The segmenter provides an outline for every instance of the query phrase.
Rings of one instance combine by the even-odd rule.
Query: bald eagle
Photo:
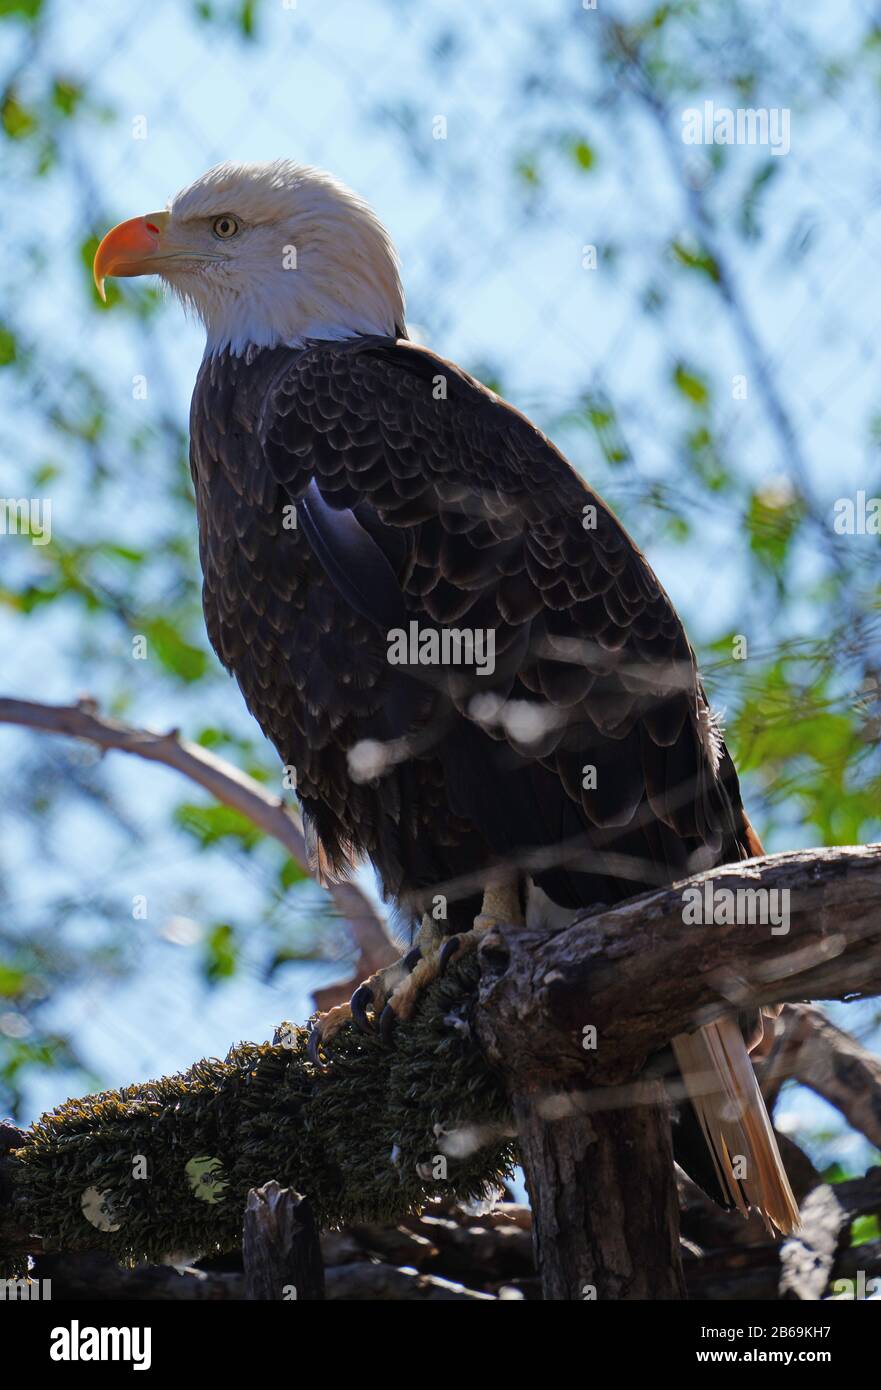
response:
[[[363,200],[326,173],[289,162],[217,165],[173,198],[166,209],[120,223],[100,242],[93,268],[100,292],[106,276],[158,275],[204,323],[208,341],[192,400],[190,432],[206,624],[212,645],[295,780],[318,872],[325,879],[369,858],[386,895],[419,931],[405,957],[358,988],[350,1004],[320,1018],[313,1036],[313,1056],[320,1061],[344,1018],[386,1034],[412,1011],[420,988],[497,922],[562,924],[583,911],[763,851],[743,808],[736,772],[704,693],[684,627],[649,564],[608,507],[533,423],[460,368],[408,339],[397,255],[383,225]],[[762,1034],[728,1016],[672,1041],[685,1086],[673,1143],[681,1162],[721,1202],[759,1211],[785,1233],[799,1218],[747,1050]]]

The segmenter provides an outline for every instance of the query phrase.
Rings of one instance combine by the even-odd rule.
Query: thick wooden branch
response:
[[[495,1213],[480,1217],[458,1206],[439,1216],[411,1216],[399,1225],[356,1226],[325,1234],[321,1240],[328,1300],[467,1301],[540,1296],[533,1270],[530,1209],[503,1204]],[[790,1246],[761,1237],[746,1244],[719,1230],[720,1239],[690,1241],[684,1266],[688,1296],[698,1300],[776,1300],[782,1298],[865,1297],[869,1281],[881,1275],[881,1240],[850,1247],[846,1239],[847,1225],[857,1216],[878,1211],[881,1171],[872,1168],[865,1177],[829,1187],[815,1180],[816,1198],[805,1203],[805,1229],[797,1245],[814,1250],[827,1223],[826,1202],[831,1196],[842,1219],[837,1220],[833,1262],[790,1259]],[[104,1253],[37,1254],[31,1275],[45,1291],[50,1280],[53,1303],[71,1299],[152,1301],[239,1300],[247,1298],[245,1277],[234,1257],[227,1257],[223,1271],[209,1265],[179,1271],[167,1265],[141,1265],[129,1270]],[[747,1231],[745,1223],[735,1216],[733,1231]],[[714,1208],[715,1218],[727,1218]]]
[[[104,750],[118,750],[176,770],[211,794],[217,801],[237,811],[266,834],[281,843],[293,861],[305,872],[312,874],[301,823],[296,811],[238,768],[199,745],[181,738],[177,730],[158,733],[129,725],[102,715],[94,701],[84,699],[73,705],[62,706],[0,696],[0,722],[83,740]],[[355,882],[331,884],[328,891],[359,952],[357,978],[358,982],[396,959],[399,953],[366,894]],[[326,1008],[339,1001],[340,989],[330,988],[315,996],[320,1007]]]
[[[713,870],[666,889],[636,897],[611,910],[581,917],[567,928],[549,933],[503,927],[482,945],[481,1035],[490,1053],[499,1053],[498,1038],[504,1033],[505,1066],[534,1085],[558,1086],[565,1079],[602,1086],[630,1081],[646,1058],[678,1034],[692,1030],[725,1012],[778,1002],[865,997],[881,992],[881,845],[788,852]],[[703,900],[744,889],[789,893],[789,920],[785,932],[771,924],[753,921],[691,923],[687,911],[696,890]],[[618,1104],[612,1096],[595,1097],[596,1106]],[[595,1046],[585,1029],[596,1029]]]
[[[658,1083],[644,1083],[639,1101],[631,1106],[591,1113],[579,1109],[580,1094],[514,1092],[519,1156],[525,1170],[534,1220],[535,1256],[546,1300],[573,1301],[602,1299],[663,1301],[685,1297],[685,1285],[679,1257],[678,1205],[666,1101]]]
[[[170,1265],[142,1264],[130,1270],[102,1252],[88,1252],[38,1254],[32,1265],[31,1278],[37,1282],[33,1297],[38,1297],[40,1290],[48,1288],[53,1303],[69,1300],[94,1302],[163,1301],[187,1302],[196,1301],[241,1301],[246,1299],[244,1277],[241,1272],[219,1273],[190,1268],[180,1270]]]

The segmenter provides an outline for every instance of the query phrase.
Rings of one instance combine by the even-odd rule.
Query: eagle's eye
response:
[[[214,220],[212,227],[213,232],[219,239],[228,239],[236,235],[239,229],[239,225],[236,219],[229,215],[221,215]]]

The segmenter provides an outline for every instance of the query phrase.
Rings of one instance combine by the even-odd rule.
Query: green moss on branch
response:
[[[309,1195],[321,1226],[399,1218],[438,1197],[474,1198],[509,1175],[513,1160],[510,1115],[503,1085],[478,1049],[470,1024],[479,967],[471,955],[428,990],[413,1021],[398,1028],[393,1049],[347,1025],[334,1040],[330,1066],[316,1070],[306,1057],[307,1029],[291,1028],[283,1045],[239,1044],[223,1061],[207,1058],[182,1074],[68,1102],[37,1121],[8,1162],[12,1196],[9,1225],[41,1237],[46,1249],[102,1249],[121,1261],[158,1260],[179,1252],[193,1257],[238,1246],[247,1191],[273,1178]]]

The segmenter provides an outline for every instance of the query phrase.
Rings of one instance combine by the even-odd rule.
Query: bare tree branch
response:
[[[813,1090],[838,1109],[851,1126],[881,1149],[881,1061],[849,1034],[834,1025],[819,1008],[806,1005],[786,1005],[778,1025],[779,1033],[763,1071],[763,1089],[774,1095],[786,1078],[793,1078]]]
[[[0,696],[0,722],[87,741],[100,748],[118,750],[176,770],[200,786],[221,803],[236,810],[266,834],[281,843],[294,862],[305,872],[312,874],[302,828],[297,812],[238,768],[195,743],[181,739],[176,729],[160,734],[102,716],[93,700],[84,699],[68,707]],[[366,894],[355,882],[332,883],[328,890],[359,951],[357,979],[363,979],[398,958],[399,952]],[[352,991],[348,984],[316,991],[316,1001],[325,1009]]]

